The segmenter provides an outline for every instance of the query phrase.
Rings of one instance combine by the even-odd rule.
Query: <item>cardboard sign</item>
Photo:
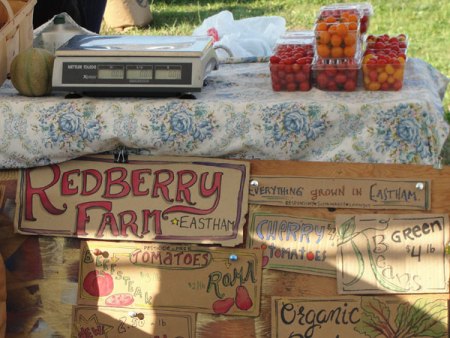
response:
[[[421,296],[395,297],[343,297],[331,299],[329,297],[293,298],[272,297],[272,338],[316,338],[399,337],[447,337],[448,327],[448,301],[445,296],[439,298],[422,295]]]
[[[23,234],[49,235],[101,239],[137,241],[180,242],[218,244],[226,246],[234,246],[243,242],[242,231],[248,206],[248,187],[249,165],[244,162],[198,158],[158,158],[137,156],[129,157],[128,163],[114,163],[112,156],[92,156],[50,166],[23,170],[18,181],[17,197],[16,230]]]
[[[250,222],[248,228],[247,248],[259,248],[263,250],[262,264],[264,268],[327,276],[330,277],[336,277],[336,236],[334,221],[312,218],[302,218],[286,215],[250,210]]]
[[[449,220],[447,214],[423,214],[409,215],[368,214],[364,215],[337,215],[336,220],[336,226],[338,235],[337,266],[337,272],[338,292],[343,294],[360,293],[445,293],[449,291],[448,284],[448,260],[445,254],[445,246],[448,241],[448,232]]]
[[[309,177],[290,177],[252,176],[252,182],[258,182],[252,185],[249,196],[249,203],[278,206],[304,207],[313,208],[350,208],[373,209],[393,209],[430,210],[430,182],[426,180],[388,179],[349,179]]]
[[[91,306],[74,306],[72,315],[73,319],[72,334],[72,338],[86,337],[107,338],[132,337],[135,338],[173,338],[177,337],[190,338],[195,338],[195,314],[170,311],[157,310],[153,311],[140,309],[136,310],[128,309],[99,307]]]
[[[78,304],[117,307],[148,308],[169,309],[183,311],[250,316],[259,315],[261,284],[261,250],[213,248],[187,245],[176,245],[94,241],[82,242],[80,263]]]

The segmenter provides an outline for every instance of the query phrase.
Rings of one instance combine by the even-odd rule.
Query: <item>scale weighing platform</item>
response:
[[[76,35],[58,49],[55,54],[52,82],[53,89],[57,91],[116,96],[133,96],[161,94],[178,94],[201,91],[205,79],[210,72],[218,67],[218,60],[213,45],[212,37],[176,36],[140,36]]]

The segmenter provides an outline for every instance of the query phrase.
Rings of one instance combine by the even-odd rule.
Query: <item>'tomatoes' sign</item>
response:
[[[16,217],[15,223],[17,232],[25,234],[48,235],[115,240],[205,243],[232,246],[242,243],[242,230],[247,212],[249,164],[244,162],[226,160],[191,158],[158,158],[138,156],[129,157],[129,163],[114,163],[112,156],[92,156],[49,166],[22,170],[18,181]]]

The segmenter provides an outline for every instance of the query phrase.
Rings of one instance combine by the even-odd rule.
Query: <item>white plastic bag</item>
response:
[[[221,59],[229,57],[234,57],[238,58],[245,57],[263,57],[271,55],[272,51],[277,39],[286,32],[286,22],[284,18],[277,16],[264,16],[235,20],[232,13],[228,11],[223,11],[205,19],[201,25],[195,29],[192,35],[198,36],[201,35],[211,35],[212,30],[217,32],[216,41],[214,45],[218,52],[218,57]],[[226,51],[226,53],[220,52],[220,49]]]
[[[63,16],[65,23],[66,34],[60,36],[60,40],[65,37],[70,37],[74,35],[80,34],[89,35],[97,35],[96,33],[92,32],[77,24],[73,18],[66,12],[63,12],[54,16],[49,20],[45,23],[33,30],[33,37],[34,35],[33,43],[33,47],[46,49],[53,53],[55,49],[48,48],[48,46],[45,42],[45,36],[47,33],[56,32],[55,27],[54,20],[56,16]]]

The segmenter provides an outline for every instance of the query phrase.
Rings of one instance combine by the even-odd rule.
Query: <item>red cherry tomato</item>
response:
[[[279,63],[281,59],[280,58],[279,56],[274,55],[270,57],[270,63],[275,64]]]
[[[323,72],[320,72],[318,75],[316,80],[319,88],[321,89],[325,89],[327,87],[328,83],[328,79],[327,75]]]
[[[344,85],[344,89],[347,91],[354,91],[356,88],[356,82],[354,80],[350,79],[348,79]]]

